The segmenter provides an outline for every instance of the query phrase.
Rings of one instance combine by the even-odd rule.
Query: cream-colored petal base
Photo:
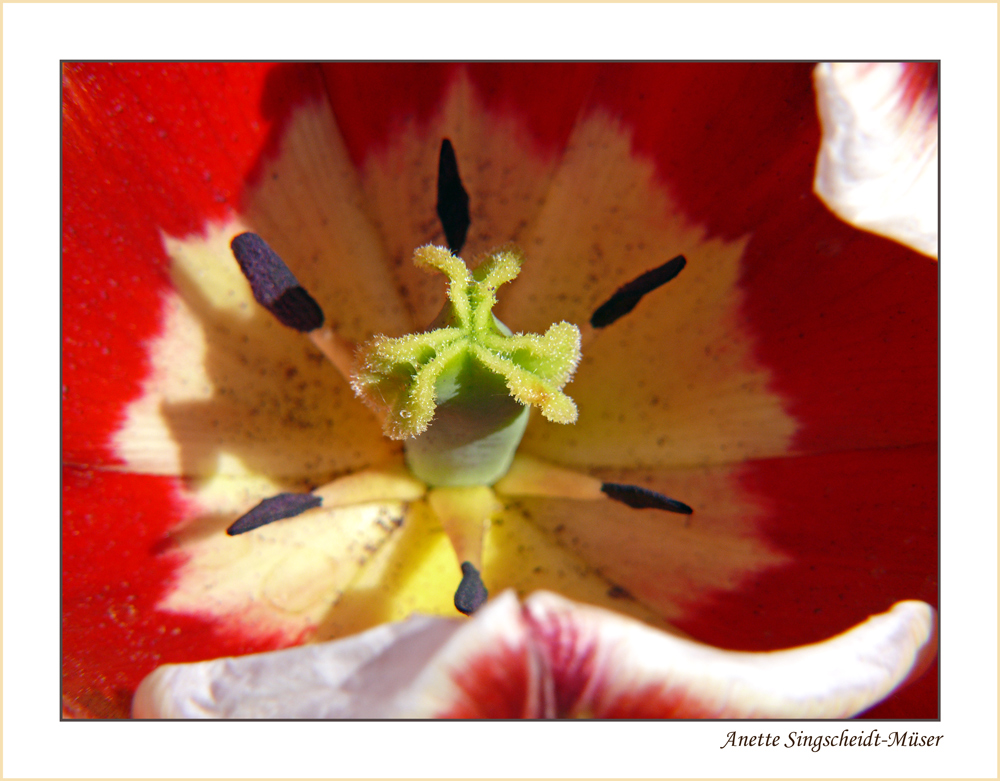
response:
[[[174,585],[157,607],[162,610],[200,616],[215,622],[219,629],[283,638],[285,642],[306,640],[370,559],[404,521],[404,505],[396,501],[337,508],[318,508],[234,537],[226,535],[225,528],[264,497],[281,491],[258,478],[217,477],[203,488],[198,499],[190,498],[196,518],[172,534],[170,552],[183,556]]]
[[[463,79],[458,81],[438,116],[367,160],[359,182],[326,106],[305,105],[290,119],[277,157],[263,165],[260,183],[247,197],[248,213],[195,237],[165,239],[177,290],[165,300],[166,328],[151,348],[153,372],[114,444],[134,471],[190,476],[183,491],[195,515],[216,508],[200,530],[186,529],[180,545],[187,559],[165,609],[221,616],[229,623],[297,636],[338,637],[419,611],[451,616],[459,565],[442,529],[421,501],[412,505],[400,530],[384,529],[404,512],[398,503],[305,514],[233,539],[221,534],[225,527],[270,491],[310,488],[337,475],[400,458],[398,446],[381,437],[378,424],[307,338],[282,326],[254,302],[227,245],[234,234],[249,227],[265,236],[322,306],[343,337],[357,342],[378,331],[394,336],[431,321],[444,297],[440,279],[424,276],[408,262],[414,247],[441,237],[434,214],[436,158],[442,136],[452,137],[474,209],[467,256],[516,239],[528,254],[522,277],[503,290],[502,316],[514,330],[542,331],[561,319],[582,323],[618,286],[683,251],[690,262],[683,274],[603,332],[591,333],[577,377],[567,388],[581,412],[575,427],[533,422],[523,448],[557,463],[579,467],[695,467],[786,453],[796,425],[768,387],[768,373],[753,361],[753,337],[739,317],[738,264],[744,243],[708,240],[679,213],[648,162],[633,156],[627,131],[600,113],[581,120],[561,157],[541,153],[515,118],[488,114]],[[743,577],[784,560],[755,537],[756,498],[744,496],[726,466],[705,477],[690,468],[678,485],[661,486],[656,476],[637,473],[629,480],[696,503],[694,520],[626,509],[609,502],[552,502],[535,512],[530,499],[511,505],[486,534],[482,565],[487,588],[551,589],[658,624],[684,613],[687,595],[737,587]],[[233,495],[254,500],[226,502],[226,479]]]
[[[166,294],[164,328],[150,346],[152,369],[141,397],[128,408],[124,424],[114,437],[114,446],[130,471],[205,479],[217,473],[226,459],[244,465],[238,474],[259,474],[300,483],[325,481],[335,474],[392,458],[400,448],[382,438],[378,422],[357,399],[341,375],[303,335],[283,326],[255,302],[228,245],[232,237],[247,228],[243,220],[209,227],[205,235],[180,239],[164,238],[177,291]]]
[[[471,258],[504,242],[517,242],[526,258],[520,277],[501,292],[496,314],[514,331],[540,333],[563,319],[585,329],[583,361],[566,391],[576,402],[581,414],[575,426],[554,425],[537,418],[529,427],[524,450],[552,461],[577,466],[675,466],[729,463],[787,453],[797,425],[769,385],[770,374],[753,359],[754,336],[740,315],[739,264],[746,241],[707,240],[702,229],[687,220],[655,174],[653,163],[633,154],[628,130],[600,112],[581,118],[559,157],[541,151],[514,117],[492,114],[483,108],[466,80],[458,79],[438,114],[423,125],[409,127],[365,162],[362,184],[418,324],[426,326],[444,303],[444,286],[414,269],[408,260],[414,247],[443,238],[434,214],[437,155],[442,137],[452,139],[472,207],[472,226],[464,257]],[[633,312],[596,335],[588,326],[590,314],[621,285],[683,252],[689,264],[679,277],[643,300]]]
[[[416,612],[451,618],[457,615],[452,598],[461,578],[460,562],[443,524],[423,501],[412,503],[402,525],[383,543],[316,629],[316,640],[348,636],[389,621],[399,621]],[[653,610],[615,587],[614,583],[515,508],[506,510],[488,526],[483,540],[482,577],[491,595],[513,587],[522,596],[540,589],[554,590],[580,601],[625,613],[656,627],[667,628],[662,618]]]
[[[449,138],[453,143],[463,184],[470,196],[471,224],[462,256],[472,265],[483,254],[507,242],[517,243],[528,252],[528,263],[533,262],[531,248],[523,243],[526,227],[540,208],[559,159],[542,151],[515,117],[487,111],[466,78],[458,78],[442,105],[442,109],[423,125],[412,122],[403,126],[386,148],[373,153],[364,163],[362,181],[372,217],[385,243],[388,256],[418,328],[424,328],[438,315],[446,296],[439,276],[430,276],[413,266],[411,259],[414,249],[429,243],[445,245],[445,238],[436,215],[436,178],[441,139]],[[554,319],[535,331],[544,332]],[[514,330],[526,330],[520,324]],[[510,294],[505,286],[503,296]]]
[[[628,132],[606,116],[594,115],[578,124],[541,211],[525,236],[528,258],[521,278],[497,309],[510,327],[534,329],[551,318],[586,324],[595,308],[626,282],[682,253],[689,263],[676,279],[645,297],[634,310],[605,329],[585,334],[582,362],[566,391],[576,402],[581,414],[575,427],[558,427],[534,420],[525,438],[524,451],[573,466],[680,466],[728,463],[787,453],[796,424],[769,385],[769,372],[753,359],[754,335],[741,316],[742,293],[737,286],[745,240],[730,243],[705,237],[702,229],[687,222],[663,185],[656,181],[652,164],[632,154]]]
[[[328,322],[341,337],[359,344],[377,333],[399,334],[427,324],[413,321],[393,274],[385,238],[378,223],[372,219],[372,210],[328,105],[319,103],[298,108],[286,125],[278,156],[264,165],[257,185],[247,192],[246,220],[253,230],[266,239],[322,307]]]
[[[602,480],[643,486],[691,504],[695,514],[683,515],[652,509],[634,509],[614,501],[512,497],[512,507],[525,513],[535,524],[626,594],[666,621],[675,622],[688,617],[712,593],[738,590],[746,578],[789,561],[789,556],[769,546],[756,524],[767,513],[765,498],[749,495],[739,482],[739,467],[719,467],[658,471],[622,470],[600,472]]]

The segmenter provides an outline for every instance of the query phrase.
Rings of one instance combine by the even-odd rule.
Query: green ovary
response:
[[[544,335],[515,335],[491,314],[497,287],[517,277],[522,257],[516,249],[504,248],[490,254],[472,273],[462,260],[443,248],[426,246],[415,252],[415,264],[444,273],[449,278],[448,301],[430,331],[394,338],[377,336],[359,349],[352,385],[357,394],[383,416],[383,432],[393,439],[405,439],[406,461],[414,476],[433,486],[491,485],[506,474],[525,429],[531,404],[539,407],[547,419],[562,423],[576,422],[576,405],[561,391],[580,361],[580,335],[577,327],[564,322],[551,326]]]
[[[407,464],[415,477],[435,486],[492,485],[507,472],[525,430],[530,409],[511,397],[504,378],[488,370],[466,353],[452,360],[437,383],[437,404],[432,422],[424,433],[406,441],[405,447]]]

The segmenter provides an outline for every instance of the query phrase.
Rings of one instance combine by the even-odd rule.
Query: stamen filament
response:
[[[636,509],[658,509],[683,514],[693,514],[692,508],[684,503],[647,488],[634,485],[605,482],[585,474],[554,465],[519,453],[505,476],[493,486],[497,493],[508,496],[531,496],[588,500],[611,499]]]
[[[426,494],[426,486],[401,465],[394,465],[386,468],[366,470],[343,476],[315,489],[312,494],[322,499],[323,508],[342,507],[373,502],[398,501],[405,502],[418,500]]]
[[[356,345],[338,336],[332,328],[326,326],[311,331],[306,334],[316,347],[324,354],[346,381],[351,382]]]
[[[542,461],[531,456],[518,453],[506,475],[494,485],[494,490],[499,494],[506,496],[533,496],[587,500],[605,499],[606,495],[601,491],[602,481],[589,475]]]
[[[477,486],[434,488],[427,493],[427,500],[451,542],[459,562],[470,562],[478,569],[482,568],[483,538],[491,520],[501,512],[502,506],[491,489],[481,485]]]

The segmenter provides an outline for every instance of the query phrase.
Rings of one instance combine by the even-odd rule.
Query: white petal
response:
[[[467,621],[416,616],[343,640],[239,658],[159,668],[143,681],[134,697],[133,714],[140,718],[383,718],[451,716],[615,716],[655,718],[842,718],[857,714],[884,698],[930,659],[936,647],[934,610],[921,602],[905,602],[828,641],[787,651],[755,653],[725,651],[669,635],[620,614],[572,602],[549,592],[536,592],[521,606],[512,591],[506,591]]]
[[[377,718],[393,716],[395,699],[427,665],[429,659],[462,625],[461,621],[415,615],[406,621],[386,624],[343,640],[235,658],[226,658],[200,663],[162,666],[145,678],[138,688],[133,701],[134,718]]]
[[[588,678],[586,686],[564,715],[699,718],[843,718],[855,715],[881,701],[910,676],[921,672],[936,648],[934,609],[918,601],[902,602],[846,632],[822,642],[789,650],[760,653],[726,651],[664,634],[631,619],[600,609],[578,604],[541,591],[528,598],[526,608],[534,624],[536,638],[551,638],[545,655],[561,659],[561,667],[573,670],[575,679]]]
[[[814,185],[815,192],[836,215],[855,226],[893,239],[927,255],[938,257],[938,192],[937,113],[911,109],[903,99],[902,78],[905,66],[901,63],[823,63],[816,67],[814,79],[823,134]]]

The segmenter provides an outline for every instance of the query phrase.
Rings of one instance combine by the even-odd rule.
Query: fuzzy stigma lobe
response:
[[[442,247],[427,246],[417,249],[413,262],[424,270],[441,272],[448,278],[448,301],[428,331],[394,338],[379,335],[360,347],[351,384],[358,396],[383,416],[383,431],[389,438],[406,440],[407,463],[415,476],[433,486],[491,485],[506,473],[526,426],[530,406],[537,406],[548,420],[561,423],[576,422],[576,405],[562,390],[580,361],[580,333],[576,326],[565,322],[553,325],[543,334],[514,334],[492,314],[497,288],[517,277],[523,260],[520,250],[507,246],[492,252],[471,272],[462,259]]]

